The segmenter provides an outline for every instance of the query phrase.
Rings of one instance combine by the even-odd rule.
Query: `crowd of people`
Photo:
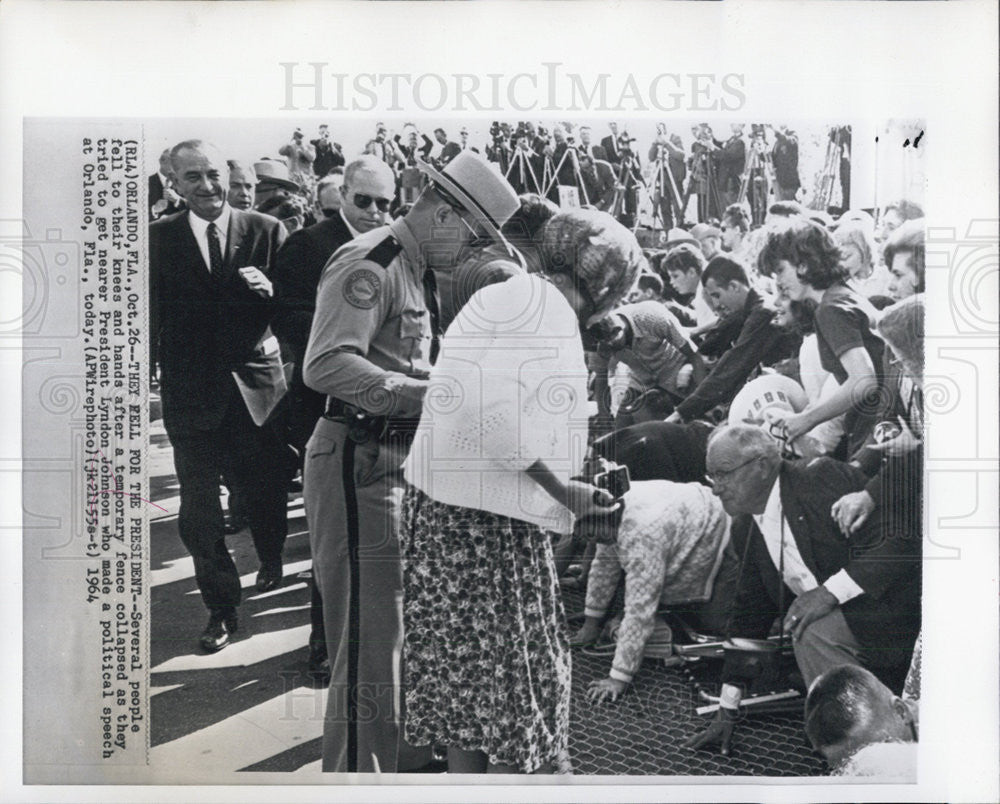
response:
[[[588,690],[594,701],[617,701],[648,657],[674,655],[670,622],[737,644],[790,644],[806,700],[805,733],[834,769],[862,767],[856,756],[872,743],[916,741],[914,678],[919,680],[924,244],[923,212],[909,200],[880,209],[809,210],[796,203],[795,132],[779,127],[756,184],[746,154],[766,142],[764,126],[745,144],[741,125],[725,143],[699,125],[690,157],[677,136],[659,127],[645,176],[633,140],[614,126],[598,146],[588,127],[495,124],[483,152],[437,128],[433,140],[409,124],[401,137],[380,123],[361,154],[348,158],[325,125],[311,142],[299,131],[271,158],[239,163],[201,139],[186,140],[164,151],[150,185],[151,356],[180,488],[179,530],[210,618],[198,641],[205,652],[222,650],[238,633],[240,585],[225,535],[248,526],[261,564],[255,586],[264,592],[282,585],[287,493],[301,482],[314,566],[309,668],[330,681],[322,769],[340,772],[408,772],[435,766],[434,749],[446,751],[449,772],[569,772],[570,649],[612,637],[610,673]],[[720,673],[717,716],[678,751],[730,745],[742,703],[756,688],[744,664],[727,660]],[[651,177],[661,235],[644,249],[635,235],[635,185]],[[586,590],[582,625],[572,633],[562,604],[564,586]],[[687,197],[697,195],[698,223],[687,224]],[[228,522],[221,501],[221,484],[230,488]],[[630,488],[609,483],[628,467]],[[747,198],[746,178],[766,195]]]

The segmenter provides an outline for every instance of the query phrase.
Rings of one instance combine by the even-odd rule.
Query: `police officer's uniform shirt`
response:
[[[424,262],[416,240],[403,218],[362,235],[339,248],[325,268],[319,283],[316,308],[305,358],[304,375],[305,384],[319,392],[340,399],[374,415],[418,416],[429,372],[432,329],[424,295],[423,282]]]

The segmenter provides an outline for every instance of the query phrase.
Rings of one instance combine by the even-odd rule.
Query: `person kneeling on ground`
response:
[[[636,483],[624,497],[624,510],[617,531],[607,517],[592,517],[582,523],[589,537],[599,540],[588,581],[584,624],[570,642],[579,645],[594,642],[599,635],[601,623],[624,568],[625,574],[625,612],[617,636],[617,646],[609,677],[592,682],[587,694],[593,700],[616,700],[633,679],[655,627],[658,608],[686,603],[701,630],[722,632],[730,598],[735,589],[737,561],[728,544],[729,519],[710,489],[698,483],[677,483],[659,480]]]

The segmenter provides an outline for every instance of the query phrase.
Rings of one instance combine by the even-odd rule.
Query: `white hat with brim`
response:
[[[254,163],[254,171],[258,180],[257,186],[264,184],[270,184],[297,192],[300,188],[299,185],[291,180],[287,166],[282,162],[271,160],[263,160]]]
[[[462,151],[440,171],[426,161],[417,159],[417,168],[437,184],[466,210],[474,215],[495,240],[511,251],[511,246],[499,230],[520,207],[520,201],[512,186],[503,177],[493,170],[483,158],[470,151]]]

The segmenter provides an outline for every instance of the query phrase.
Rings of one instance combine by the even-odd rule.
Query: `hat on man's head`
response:
[[[696,246],[699,245],[698,241],[690,234],[685,230],[681,228],[672,228],[666,233],[665,242],[663,248],[669,250],[684,243]]]
[[[721,238],[721,231],[717,228],[708,224],[702,223],[698,223],[691,228],[690,235],[699,241],[707,237],[716,237]]]
[[[266,159],[254,163],[253,167],[258,179],[257,188],[262,184],[269,184],[293,191],[297,191],[300,189],[298,184],[291,180],[288,169],[284,162]]]
[[[487,229],[494,240],[507,246],[507,242],[499,230],[520,206],[520,201],[512,186],[480,156],[472,151],[466,150],[457,155],[440,171],[428,162],[421,159],[417,159],[417,167],[457,201],[467,211],[475,215],[478,221]]]

